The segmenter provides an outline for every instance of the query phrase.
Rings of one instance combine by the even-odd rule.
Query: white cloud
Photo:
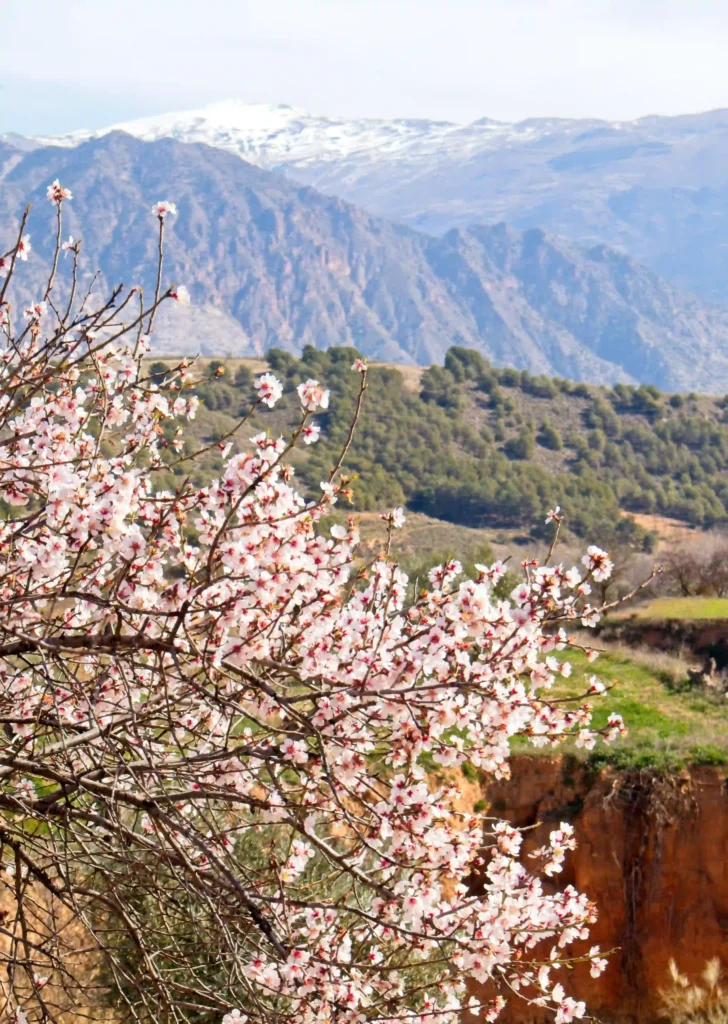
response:
[[[728,5],[722,0],[204,0],[68,0],[60,9],[56,0],[3,0],[3,28],[0,38],[0,129],[35,131],[61,130],[201,104],[233,95],[252,102],[285,102],[333,115],[438,117],[464,121],[483,116],[511,119],[544,115],[625,117],[706,109],[728,104],[723,52],[728,26]]]

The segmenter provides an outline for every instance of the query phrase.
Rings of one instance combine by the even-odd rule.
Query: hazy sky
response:
[[[318,113],[346,116],[416,116],[468,121],[484,115],[509,120],[547,115],[625,118],[650,113],[678,113],[728,106],[728,0],[64,0],[0,0],[0,130],[33,134],[103,126],[114,121],[190,107],[233,96],[252,102],[286,102]]]

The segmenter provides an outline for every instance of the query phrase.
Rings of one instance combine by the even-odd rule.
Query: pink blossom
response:
[[[72,200],[72,195],[71,190],[61,185],[58,179],[55,179],[53,183],[47,187],[47,197],[50,201],[59,205],[65,200]]]
[[[18,782],[15,787],[15,792],[19,799],[26,801],[31,800],[35,797],[35,787],[32,781],[26,778]]]
[[[329,404],[329,391],[322,388],[317,380],[311,379],[299,385],[297,389],[303,410],[314,412],[319,408],[326,410]]]
[[[47,313],[47,305],[44,301],[40,301],[33,304],[25,309],[24,308],[23,315],[30,321],[38,321]]]
[[[600,947],[597,945],[590,947],[589,956],[591,959],[590,973],[592,977],[597,978],[605,971],[608,965],[608,961],[604,958],[599,956],[600,952]]]
[[[610,576],[614,566],[607,553],[594,545],[588,546],[587,553],[582,557],[582,562],[597,582],[605,580]]]
[[[627,732],[622,716],[615,713],[609,715],[607,725],[608,727],[606,735],[609,741],[613,741],[619,736],[625,736]]]
[[[606,689],[605,685],[595,676],[591,676],[589,679],[589,692],[595,694],[603,694]]]
[[[152,213],[157,216],[160,220],[164,220],[167,215],[177,215],[177,209],[174,203],[167,200],[162,200],[155,203],[152,208]]]
[[[273,408],[280,399],[283,393],[283,387],[281,383],[273,374],[265,373],[256,379],[254,383],[255,388],[258,392],[259,400],[269,408]]]
[[[390,524],[393,529],[399,529],[404,525],[406,518],[402,508],[400,507],[396,507],[386,514],[382,514],[381,518]]]
[[[497,561],[491,566],[487,566],[479,563],[475,563],[475,568],[481,577],[487,578],[490,583],[494,585],[505,576],[506,571],[506,567],[501,561]]]
[[[297,764],[304,764],[308,759],[308,754],[305,742],[301,740],[294,740],[289,738],[283,741],[280,746],[283,756]]]
[[[305,425],[302,432],[304,443],[308,445],[315,443],[319,439],[320,433],[320,425],[314,422],[312,422]]]
[[[560,1001],[555,1018],[555,1024],[566,1024],[575,1019],[583,1017],[586,1011],[586,1007],[583,1001],[577,1001],[570,997],[566,997]]]
[[[225,1015],[222,1019],[222,1024],[246,1024],[248,1017],[239,1010],[235,1009]]]
[[[177,301],[182,305],[188,305],[190,302],[190,295],[188,290],[184,285],[180,285],[170,289],[169,294],[171,298]]]
[[[17,258],[22,261],[27,261],[28,255],[32,248],[30,241],[30,236],[27,234],[22,236],[18,243],[16,251],[17,253]]]

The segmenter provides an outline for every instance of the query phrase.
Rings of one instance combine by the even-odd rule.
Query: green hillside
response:
[[[605,543],[623,542],[649,547],[650,537],[627,513],[657,514],[704,529],[728,522],[728,399],[664,394],[649,386],[604,388],[495,368],[470,349],[451,348],[444,367],[430,367],[418,379],[391,366],[372,366],[361,420],[345,466],[352,480],[353,507],[361,512],[399,505],[454,524],[539,535],[546,509],[560,504],[573,534]],[[318,417],[323,432],[318,444],[302,451],[294,460],[305,488],[317,489],[345,441],[354,409],[359,378],[350,368],[355,352],[351,348],[306,349],[300,359],[275,348],[266,355],[268,365],[285,383],[286,395],[274,412],[258,416],[242,435],[245,439],[261,428],[280,430],[298,415],[297,383],[314,376],[332,390],[329,410]],[[199,386],[202,408],[193,430],[207,441],[223,435],[251,402],[253,377],[262,365],[231,360],[222,376],[213,375],[218,363],[204,364],[201,370],[211,378]],[[152,366],[163,381],[164,363]]]

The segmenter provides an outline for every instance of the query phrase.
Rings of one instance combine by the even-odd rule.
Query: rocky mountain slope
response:
[[[542,118],[510,124],[483,118],[467,125],[423,120],[344,120],[311,115],[293,107],[254,105],[229,100],[197,110],[138,120],[117,127],[148,141],[166,137],[212,145],[232,152],[266,169],[281,171],[297,180],[360,205],[371,212],[433,234],[472,223],[505,221],[521,230],[539,226],[587,245],[602,243],[621,248],[679,286],[716,301],[726,301],[728,274],[728,109],[674,117],[649,117],[623,122]],[[91,135],[80,131],[56,140],[62,145],[76,145]]]
[[[250,165],[219,149],[167,139],[146,143],[118,131],[73,147],[19,148],[9,139],[0,145],[0,241],[9,241],[25,201],[33,200],[30,224],[34,252],[27,265],[25,300],[36,296],[50,252],[53,211],[44,196],[48,183],[58,175],[75,193],[67,210],[69,231],[84,238],[84,275],[101,268],[99,287],[123,280],[151,288],[156,239],[150,205],[161,196],[176,200],[180,215],[170,223],[166,247],[167,279],[185,283],[192,293],[193,309],[160,321],[156,344],[167,350],[254,355],[274,345],[297,351],[304,346],[353,345],[373,359],[426,364],[441,361],[452,343],[475,348],[493,362],[590,381],[641,380],[672,390],[728,389],[728,310],[688,297],[625,257],[600,246],[586,251],[537,229],[521,233],[501,225],[454,230],[437,239],[374,217],[354,206]]]

